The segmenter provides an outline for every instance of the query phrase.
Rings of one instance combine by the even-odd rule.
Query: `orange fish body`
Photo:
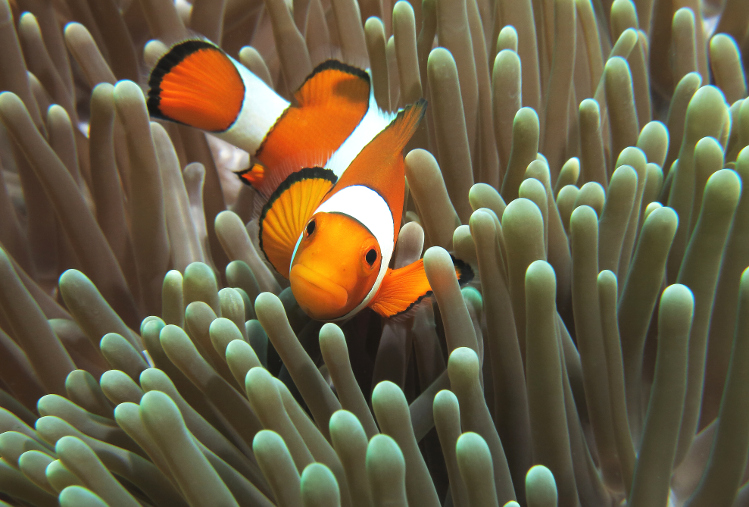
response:
[[[377,109],[367,72],[330,59],[317,67],[295,94],[296,105],[289,103],[264,84],[261,80],[210,42],[190,40],[176,45],[161,59],[151,74],[148,104],[150,115],[202,128],[253,154],[261,162],[238,174],[245,183],[250,184],[267,200],[259,216],[259,244],[267,259],[281,275],[289,279],[292,291],[301,308],[315,320],[344,320],[368,306],[387,318],[404,314],[431,292],[421,260],[395,271],[389,268],[400,227],[405,189],[405,170],[403,150],[421,120],[426,103],[422,100],[403,109],[397,115]],[[455,272],[463,282],[471,277],[470,268],[460,263]]]

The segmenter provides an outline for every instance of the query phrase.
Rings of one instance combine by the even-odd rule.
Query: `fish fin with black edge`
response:
[[[450,254],[451,259],[453,263],[455,269],[459,284],[461,287],[473,281],[475,275],[473,270],[471,266],[466,262]]]
[[[262,164],[278,174],[281,182],[291,173],[306,167],[323,166],[331,156],[351,134],[364,117],[369,106],[371,84],[368,74],[363,70],[329,59],[317,66],[295,94],[297,105],[288,108],[269,132],[255,154]],[[270,193],[264,187],[263,192]]]
[[[430,302],[433,294],[430,284],[426,276],[423,264],[423,258],[399,269],[388,269],[383,279],[378,292],[369,305],[373,310],[382,316],[391,319],[404,319],[413,314],[414,310],[422,304]],[[461,260],[451,256],[455,267],[456,276],[461,286],[470,282],[473,278],[473,271],[469,265]]]
[[[405,168],[403,150],[418,126],[425,113],[427,103],[423,98],[416,102],[407,106],[381,131],[359,152],[344,171],[331,195],[349,186],[356,185],[366,186],[375,191],[386,201],[393,215],[399,221],[403,211],[403,197],[405,190]],[[394,236],[397,240],[399,225],[394,230]]]
[[[291,259],[298,240],[314,211],[335,183],[336,177],[332,171],[318,167],[313,167],[292,173],[273,193],[263,207],[259,219],[259,245],[268,260],[281,275],[288,279]]]
[[[235,173],[242,183],[258,189],[263,182],[266,174],[264,166],[258,163],[255,163],[249,168]]]
[[[356,113],[362,115],[368,109],[370,93],[370,78],[366,71],[331,59],[320,63],[305,80],[294,95],[301,108],[308,107],[337,107],[346,109],[353,108]]]
[[[147,103],[148,111],[151,116],[192,126],[210,132],[223,132],[230,128],[239,115],[245,96],[245,85],[235,64],[219,47],[209,41],[190,39],[174,45],[158,62],[150,75]]]

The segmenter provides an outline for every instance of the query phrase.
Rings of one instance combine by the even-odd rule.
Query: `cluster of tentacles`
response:
[[[527,505],[532,506],[749,506],[746,466],[749,441],[749,231],[749,128],[747,84],[749,5],[745,0],[671,2],[664,0],[428,0],[396,3],[367,0],[110,0],[82,1],[0,0],[0,396],[0,505],[137,506]],[[384,321],[368,310],[339,325],[311,321],[257,250],[252,191],[230,173],[246,166],[248,157],[194,129],[149,121],[141,86],[150,66],[168,45],[198,33],[217,43],[287,98],[317,63],[331,56],[370,69],[378,105],[392,110],[426,96],[428,116],[407,150],[408,201],[393,266],[423,258],[435,299],[406,320]],[[473,265],[478,276],[470,287],[458,288],[449,252]]]

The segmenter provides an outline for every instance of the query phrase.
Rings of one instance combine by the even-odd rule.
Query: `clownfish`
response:
[[[266,199],[259,216],[259,245],[270,264],[290,282],[291,290],[300,307],[313,319],[328,321],[346,320],[367,306],[388,319],[403,315],[432,294],[421,259],[400,269],[389,269],[401,223],[405,192],[404,149],[424,115],[426,103],[423,99],[393,114],[377,108],[368,72],[332,59],[317,66],[294,95],[295,104],[289,103],[250,71],[213,44],[202,40],[189,40],[175,45],[158,62],[150,75],[147,105],[151,116],[200,128],[254,155],[259,162],[237,175]],[[456,275],[462,284],[473,278],[470,267],[456,259]]]

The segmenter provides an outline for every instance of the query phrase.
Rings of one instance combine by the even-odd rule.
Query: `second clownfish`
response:
[[[300,306],[310,317],[320,320],[347,320],[366,306],[386,317],[402,316],[432,292],[421,260],[396,270],[389,267],[401,224],[405,190],[405,168],[403,150],[424,115],[426,103],[423,99],[394,114],[378,109],[367,72],[331,59],[319,65],[296,92],[294,105],[279,96],[260,79],[213,44],[203,40],[189,40],[176,45],[156,64],[149,81],[148,108],[151,115],[203,129],[253,154],[260,163],[238,175],[267,199],[259,217],[259,244],[267,259],[279,273],[290,280],[291,290]],[[456,260],[456,274],[462,283],[473,277],[470,267]]]

